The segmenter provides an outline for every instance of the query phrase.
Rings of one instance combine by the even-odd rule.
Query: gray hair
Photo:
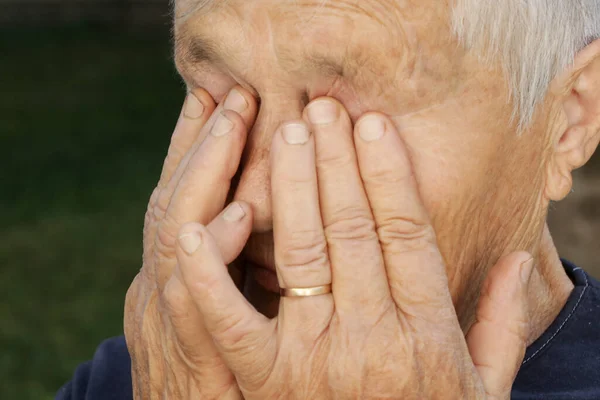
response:
[[[600,37],[600,0],[454,0],[455,4],[452,16],[453,29],[460,42],[468,49],[474,50],[487,63],[500,63],[503,67],[509,83],[510,95],[508,101],[512,101],[514,106],[513,118],[518,120],[520,131],[530,125],[533,120],[536,109],[546,96],[551,80],[573,62],[576,53],[594,40]],[[195,0],[194,6],[182,15],[184,17],[200,9],[216,5],[215,0]]]
[[[510,86],[510,97],[515,106],[513,117],[519,119],[519,128],[523,129],[531,124],[537,107],[545,98],[551,81],[566,68],[572,64],[576,53],[594,40],[600,37],[600,0],[457,0],[452,19],[454,32],[465,47],[475,50],[486,61],[491,63],[498,62],[503,66]]]
[[[181,21],[187,19],[193,14],[202,10],[207,11],[216,6],[220,4],[227,0],[169,0],[171,6],[174,11],[174,16],[175,20]],[[179,10],[177,9],[179,6]]]

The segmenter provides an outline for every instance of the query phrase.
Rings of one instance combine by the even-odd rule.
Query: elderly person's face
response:
[[[511,117],[514,107],[508,102],[509,88],[501,70],[487,67],[460,46],[452,34],[447,2],[423,0],[317,1],[235,0],[185,15],[195,0],[178,0],[175,31],[178,68],[189,87],[203,87],[219,102],[234,84],[240,84],[260,98],[260,112],[249,138],[234,198],[251,203],[255,210],[254,232],[245,254],[257,264],[273,266],[269,174],[269,149],[275,128],[283,121],[300,118],[307,103],[320,96],[332,96],[344,104],[354,121],[366,111],[379,111],[390,115],[409,151],[423,200],[432,218],[442,253],[447,263],[452,295],[461,316],[475,303],[479,280],[502,253],[518,249],[536,251],[541,246],[548,202],[563,196],[568,189],[563,179],[569,167],[559,159],[552,145],[564,130],[566,116],[550,95],[529,129],[519,135]],[[270,287],[277,277],[258,273],[263,286]]]

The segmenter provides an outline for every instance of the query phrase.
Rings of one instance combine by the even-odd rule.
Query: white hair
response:
[[[530,125],[538,106],[546,96],[551,80],[572,63],[577,52],[596,39],[600,38],[600,0],[454,0],[455,5],[452,15],[452,25],[455,34],[463,46],[478,53],[486,63],[498,63],[502,65],[509,83],[510,95],[508,101],[512,100],[514,107],[513,118],[518,119],[520,130]],[[195,5],[185,14],[221,3],[226,0],[194,0]],[[325,4],[327,0],[320,0]]]
[[[465,47],[475,50],[486,61],[492,63],[499,62],[504,68],[510,87],[510,96],[515,106],[514,117],[519,119],[519,126],[522,130],[532,122],[537,107],[545,97],[552,79],[573,63],[576,53],[594,40],[600,37],[600,0],[455,0],[456,4],[452,18],[454,32]]]

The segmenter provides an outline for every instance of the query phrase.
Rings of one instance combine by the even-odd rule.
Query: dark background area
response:
[[[92,357],[95,348],[104,338],[122,334],[123,303],[125,292],[141,265],[141,231],[147,200],[157,180],[175,120],[184,97],[184,87],[175,72],[171,56],[169,7],[167,1],[107,0],[0,0],[0,147],[2,151],[0,233],[0,399],[51,400],[59,387],[70,377],[76,365]],[[555,206],[550,215],[552,230],[562,254],[600,276],[600,158],[597,154],[593,163],[576,175],[574,193],[564,202]]]

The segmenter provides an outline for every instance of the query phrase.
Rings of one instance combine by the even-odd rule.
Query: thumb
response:
[[[516,252],[501,258],[498,262],[490,271],[483,285],[476,314],[476,322],[472,327],[467,335],[467,342],[470,354],[485,388],[488,398],[496,400],[509,399],[513,383],[524,357],[529,329],[527,306],[527,296],[529,283],[534,264],[534,258],[527,252]]]
[[[196,306],[203,318],[207,332],[212,336],[217,348],[228,366],[237,377],[248,375],[247,366],[252,365],[254,361],[267,359],[271,354],[267,352],[261,352],[261,342],[268,341],[272,332],[270,321],[258,313],[237,288],[228,273],[219,248],[215,239],[207,228],[197,223],[187,223],[180,229],[176,253],[183,282]]]

